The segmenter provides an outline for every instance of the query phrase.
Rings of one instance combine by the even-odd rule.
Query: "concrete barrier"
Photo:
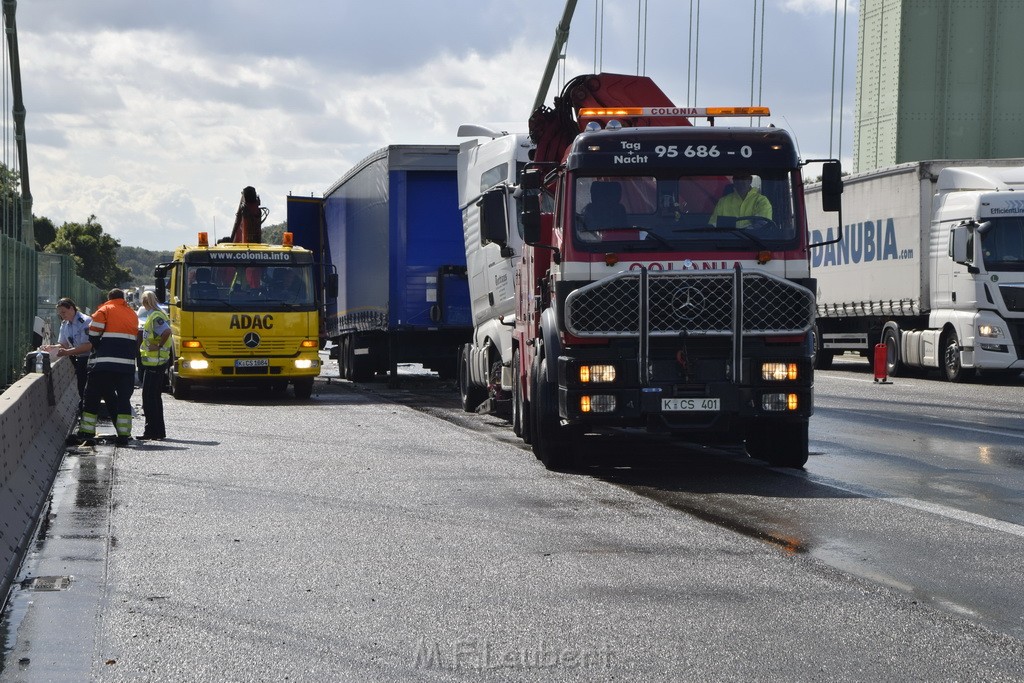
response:
[[[61,358],[54,363],[47,375],[35,374],[25,375],[0,396],[0,520],[0,571],[4,572],[0,590],[0,606],[4,603],[41,513],[45,507],[48,496],[65,451],[64,441],[76,418],[79,398],[73,365],[68,358]]]

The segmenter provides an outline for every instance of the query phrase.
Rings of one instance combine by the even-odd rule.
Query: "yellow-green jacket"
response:
[[[772,207],[768,199],[755,188],[751,188],[745,197],[741,197],[734,191],[719,200],[710,218],[710,224],[717,225],[718,216],[730,217],[759,216],[770,219],[772,218]],[[748,227],[750,221],[738,221],[736,227]]]

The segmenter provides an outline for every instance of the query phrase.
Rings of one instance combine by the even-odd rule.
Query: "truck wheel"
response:
[[[465,344],[461,349],[459,354],[458,381],[462,409],[466,412],[474,412],[477,407],[487,398],[487,393],[486,389],[473,385],[470,380],[469,357],[469,345]]]
[[[349,350],[351,361],[349,376],[350,380],[356,382],[367,382],[372,379],[374,374],[373,359],[373,351],[372,346],[367,354],[356,354],[356,341],[355,337],[349,337]]]
[[[342,379],[350,379],[351,358],[350,351],[350,346],[348,336],[339,338],[338,345],[339,345],[338,356],[338,363],[339,377]]]
[[[547,359],[539,364],[536,383],[537,389],[534,402],[532,445],[535,455],[549,470],[562,471],[571,467],[574,460],[573,446],[565,428],[560,425],[557,401],[557,386],[550,382],[547,376]]]
[[[522,391],[519,374],[520,354],[518,348],[513,352],[512,361],[512,412],[511,419],[513,431],[516,436],[522,438],[523,434],[522,405]]]
[[[751,457],[765,461],[774,467],[802,468],[808,460],[809,452],[808,422],[798,423],[760,420],[747,427],[746,450]]]
[[[900,359],[899,344],[898,338],[896,333],[892,328],[888,328],[883,332],[882,341],[886,346],[886,372],[888,377],[898,377],[903,373],[904,367]]]
[[[973,377],[973,370],[963,368],[960,358],[961,349],[956,333],[952,330],[944,338],[943,347],[943,356],[945,376],[951,382],[957,383],[968,381]]]
[[[187,380],[181,378],[175,369],[175,365],[173,362],[169,368],[169,380],[170,392],[173,397],[178,400],[184,400],[188,398],[191,392],[191,383]]]
[[[812,332],[813,336],[813,365],[814,369],[825,370],[831,368],[834,357],[834,352],[822,348],[821,336],[819,328],[815,325]]]
[[[314,385],[314,378],[304,378],[302,379],[293,380],[293,387],[296,400],[307,400],[311,397]]]

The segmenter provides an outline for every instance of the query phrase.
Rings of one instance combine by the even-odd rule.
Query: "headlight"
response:
[[[580,408],[581,412],[586,413],[594,412],[599,413],[604,413],[613,412],[616,407],[616,398],[612,395],[595,395],[593,396],[582,396],[580,400]]]
[[[1004,336],[1000,326],[984,324],[978,327],[978,335],[982,337],[987,337],[991,338]]]
[[[188,361],[183,361],[183,364],[188,368],[192,370],[205,370],[209,368],[209,362],[206,360],[190,360]]]
[[[616,378],[616,370],[614,365],[582,365],[579,369],[579,378],[581,383],[603,383],[614,382]]]
[[[798,395],[794,393],[769,393],[762,396],[762,407],[763,411],[776,412],[793,411],[797,410],[799,406]]]
[[[296,369],[309,369],[316,366],[318,362],[317,360],[307,359],[296,359],[294,362]]]
[[[798,365],[795,363],[762,363],[762,379],[769,381],[793,381],[798,379]]]

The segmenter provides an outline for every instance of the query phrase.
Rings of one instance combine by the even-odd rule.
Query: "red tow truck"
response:
[[[743,444],[750,455],[778,466],[801,468],[808,458],[808,423],[813,410],[812,335],[816,286],[811,276],[801,163],[792,137],[779,127],[716,127],[722,117],[764,117],[768,108],[699,108],[675,106],[650,78],[605,73],[577,77],[568,82],[552,108],[540,106],[529,119],[534,158],[522,172],[518,187],[498,186],[480,196],[482,229],[488,241],[499,243],[517,226],[524,242],[515,270],[516,314],[511,363],[513,427],[548,468],[561,469],[574,463],[584,433],[626,428],[673,435],[689,442]],[[733,178],[750,181],[761,200],[738,202],[750,215],[726,215],[718,201],[732,191]],[[823,160],[824,209],[839,210],[842,187],[839,161]],[[508,225],[508,205],[514,200],[523,209],[519,226]]]

